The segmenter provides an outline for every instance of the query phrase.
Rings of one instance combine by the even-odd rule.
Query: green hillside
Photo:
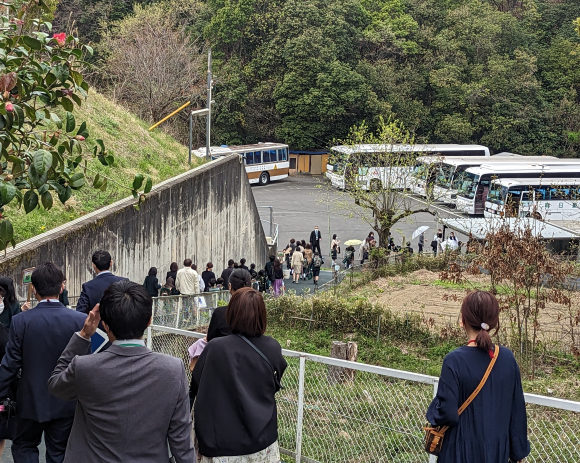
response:
[[[13,223],[17,242],[30,238],[130,195],[130,191],[121,186],[129,186],[136,172],[150,175],[154,184],[184,172],[190,168],[187,162],[187,148],[158,129],[152,132],[147,131],[148,124],[134,116],[126,110],[92,89],[89,98],[83,102],[82,107],[74,112],[77,121],[86,121],[90,133],[89,144],[92,150],[95,138],[104,140],[106,147],[116,158],[115,165],[111,168],[104,167],[96,158],[88,162],[89,169],[109,177],[107,190],[102,192],[87,186],[76,192],[63,206],[55,196],[54,206],[49,212],[38,209],[26,215],[23,208],[7,207],[5,215],[9,216]],[[95,174],[86,171],[90,182]]]

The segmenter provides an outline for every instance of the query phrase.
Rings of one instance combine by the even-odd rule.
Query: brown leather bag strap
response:
[[[495,348],[494,355],[483,377],[478,386],[458,410],[458,415],[461,415],[462,413],[470,404],[476,397],[479,393],[485,384],[491,372],[499,354],[500,346],[496,344]],[[440,433],[445,433],[449,428],[449,426],[446,426],[440,429]]]

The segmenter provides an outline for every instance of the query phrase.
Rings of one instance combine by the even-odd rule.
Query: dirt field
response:
[[[361,292],[372,300],[383,304],[391,310],[403,313],[420,313],[427,324],[432,324],[435,329],[439,329],[445,326],[457,326],[459,322],[459,313],[463,297],[472,289],[486,289],[490,284],[489,276],[469,276],[468,289],[458,289],[446,287],[439,280],[439,274],[425,270],[420,270],[405,276],[378,279],[365,288]],[[570,327],[565,314],[565,308],[556,304],[549,304],[541,314],[540,319],[542,338],[545,342],[560,342],[567,343],[570,339]],[[580,307],[580,294],[575,293],[573,297],[573,307]],[[575,333],[580,337],[580,329],[576,328]]]

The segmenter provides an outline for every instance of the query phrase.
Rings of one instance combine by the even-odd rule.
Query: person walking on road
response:
[[[279,296],[283,294],[284,290],[283,270],[280,261],[276,258],[273,265],[273,271],[274,277],[273,290],[275,296]]]
[[[264,268],[266,276],[266,291],[270,290],[269,289],[273,284],[275,280],[274,271],[274,263],[276,259],[275,255],[270,255],[269,258],[269,262],[266,263]]]
[[[157,267],[151,267],[145,280],[143,285],[146,289],[148,293],[151,297],[158,297],[158,292],[161,286],[158,282],[157,273]]]
[[[302,270],[304,257],[301,251],[297,247],[292,256],[291,264],[293,271],[293,283],[298,283],[299,281]]]
[[[199,294],[200,290],[199,280],[199,276],[196,270],[191,267],[192,263],[192,259],[184,259],[184,267],[177,272],[177,277],[175,283],[175,287],[181,294],[186,295],[190,295]]]
[[[313,258],[311,268],[312,266],[313,281],[315,286],[317,287],[321,268],[324,263],[320,254],[319,253],[315,253]]]
[[[320,244],[322,239],[321,236],[318,226],[315,226],[315,228],[311,233],[310,237],[310,241],[312,249],[313,252],[317,252],[321,253],[321,251]]]
[[[235,269],[234,270],[234,265],[235,263],[233,259],[228,260],[228,267],[222,271],[221,277],[224,281],[224,287],[227,288],[229,283],[229,278],[231,274]]]
[[[418,244],[418,253],[421,254],[423,253],[423,249],[425,237],[424,236],[424,232],[423,232],[419,235]]]

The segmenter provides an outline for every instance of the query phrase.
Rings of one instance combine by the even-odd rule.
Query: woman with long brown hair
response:
[[[499,328],[499,305],[494,295],[485,291],[474,291],[466,296],[461,306],[461,323],[467,335],[467,344],[445,356],[436,396],[427,411],[427,419],[432,425],[449,427],[444,435],[438,463],[503,463],[520,461],[529,454],[530,448],[527,436],[527,418],[519,368],[512,352],[507,348],[494,346],[490,334],[496,334]],[[461,414],[457,411],[479,386],[495,356],[495,362],[482,388]]]

